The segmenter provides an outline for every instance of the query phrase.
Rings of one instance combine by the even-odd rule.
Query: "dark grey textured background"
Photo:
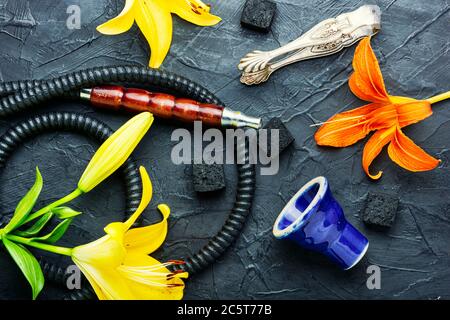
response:
[[[433,172],[413,174],[398,167],[383,152],[372,168],[385,170],[381,181],[373,182],[364,175],[360,164],[363,142],[344,149],[334,150],[317,147],[312,137],[315,129],[308,127],[312,122],[324,120],[339,111],[359,106],[363,103],[352,95],[347,86],[354,46],[332,57],[299,63],[274,74],[268,83],[253,88],[240,85],[236,65],[243,55],[252,49],[272,49],[293,39],[321,20],[357,8],[365,1],[278,0],[278,11],[271,34],[264,35],[242,29],[239,23],[243,0],[213,1],[213,11],[223,17],[223,22],[214,28],[199,28],[174,17],[175,30],[172,49],[162,68],[191,78],[206,86],[224,100],[229,107],[268,119],[279,115],[295,136],[296,143],[282,155],[280,173],[273,177],[258,177],[255,203],[245,230],[231,251],[212,267],[200,275],[196,275],[187,283],[186,298],[227,299],[307,299],[416,298],[429,299],[450,298],[450,209],[449,190],[450,104],[446,102],[435,105],[433,117],[404,130],[423,148],[443,161]],[[136,27],[126,34],[113,37],[101,36],[94,27],[119,13],[125,1],[0,0],[0,81],[49,77],[91,66],[118,64],[147,64],[150,49]],[[449,5],[447,0],[370,0],[382,9],[382,30],[373,40],[373,46],[379,59],[388,89],[392,94],[426,98],[449,89]],[[156,122],[136,152],[138,161],[149,169],[154,185],[154,198],[147,215],[149,220],[158,219],[154,209],[157,203],[168,202],[173,212],[169,236],[157,258],[177,258],[202,246],[220,227],[234,199],[235,167],[227,167],[227,190],[213,197],[198,197],[192,190],[189,166],[174,166],[170,160],[170,134],[177,126]],[[366,258],[353,270],[344,273],[318,255],[298,249],[292,243],[276,241],[271,234],[273,221],[287,200],[306,182],[317,175],[327,175],[336,198],[340,200],[350,221],[366,234],[371,242]],[[16,153],[1,174],[0,205],[1,212],[10,212],[34,180],[34,166],[39,165],[46,182],[40,204],[56,199],[72,189],[96,146],[90,140],[71,134],[54,133],[43,136],[28,143]],[[110,221],[121,219],[124,201],[121,181],[119,176],[110,179],[97,189],[73,203],[86,214],[75,222],[76,227],[89,231],[93,237],[101,235],[102,227]],[[366,194],[370,190],[399,195],[401,202],[394,228],[382,233],[366,229],[359,218]],[[3,249],[0,253],[0,298],[30,298],[30,289]],[[57,102],[42,107],[34,113],[52,110],[75,110],[98,117],[116,129],[127,119],[123,116],[96,112],[82,104]],[[80,4],[82,12],[82,30],[66,29],[66,8],[72,4]],[[379,265],[382,271],[381,290],[368,291],[366,269],[369,264]],[[41,299],[60,298],[62,291],[48,283],[41,295]],[[25,116],[0,120],[0,131],[4,132],[9,125]]]

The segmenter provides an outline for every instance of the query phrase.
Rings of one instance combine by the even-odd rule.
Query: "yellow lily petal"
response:
[[[197,8],[200,7],[200,9],[206,12],[210,12],[211,6],[207,4],[200,0],[191,0],[189,1],[197,7]]]
[[[115,222],[107,225],[104,229],[104,230],[110,237],[116,241],[121,242],[123,242],[124,236],[127,229],[124,223],[120,222]]]
[[[153,68],[157,68],[161,65],[169,50],[171,45],[173,28],[172,23],[172,18],[170,13],[162,8],[157,2],[151,1],[138,1],[135,10],[134,10],[136,22],[150,45],[151,51],[151,56],[149,66]]]
[[[128,230],[136,221],[151,201],[153,192],[152,188],[152,184],[148,174],[146,170],[142,165],[139,169],[141,175],[142,183],[142,197],[139,205],[136,211],[125,223],[126,230]]]
[[[78,264],[74,258],[75,265],[76,264],[80,270],[84,275],[94,290],[99,300],[107,300],[107,297],[101,289],[101,288],[97,283],[93,277],[84,266],[84,264],[78,262]]]
[[[159,261],[147,255],[129,255],[125,261],[123,266],[119,267],[119,271],[126,279],[128,285],[135,298],[141,300],[179,300],[183,298],[184,282],[179,278],[186,278],[188,273],[182,273],[169,280],[164,276],[171,273],[167,268],[163,267]]]
[[[177,15],[181,18],[194,24],[201,26],[212,26],[217,24],[222,20],[220,17],[213,15],[209,13],[209,7],[201,1],[189,0],[173,0],[169,1],[165,0],[158,0],[165,5],[169,11]]]
[[[135,4],[136,0],[126,0],[125,6],[121,13],[116,17],[97,27],[97,31],[104,34],[109,35],[115,35],[123,33],[129,30],[132,26],[134,22],[134,15],[133,8]]]
[[[163,220],[161,222],[145,227],[132,229],[128,231],[125,235],[124,239],[124,243],[127,250],[131,252],[144,254],[144,255],[152,253],[156,250],[161,246],[165,239],[167,234],[168,226],[167,220],[170,214],[170,209],[166,204],[162,204],[157,207],[163,216]]]
[[[107,267],[111,265],[118,265],[122,262],[126,255],[126,250],[123,246],[121,242],[113,238],[109,235],[106,235],[101,238],[97,240],[90,243],[73,248],[72,253],[72,257],[81,263],[88,264],[94,264],[101,267]]]
[[[93,287],[99,299],[112,300],[134,300],[134,296],[129,287],[126,280],[121,276],[120,272],[112,268],[100,268],[92,264],[85,264],[73,259],[73,260],[87,278]]]
[[[152,114],[148,112],[142,112],[128,121],[122,126],[102,144],[92,158],[84,172],[78,183],[78,189],[84,192],[88,192],[104,180],[114,172],[125,162],[147,132],[152,124],[154,119]]]

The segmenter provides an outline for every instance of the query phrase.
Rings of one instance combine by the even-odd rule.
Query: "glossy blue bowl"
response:
[[[294,241],[304,248],[316,251],[325,255],[343,269],[348,270],[357,264],[365,254],[369,245],[368,239],[347,221],[340,205],[334,198],[329,187],[328,180],[324,177],[317,177],[309,182],[300,189],[284,208],[279,215],[273,227],[273,233],[275,237],[279,239],[288,238]]]

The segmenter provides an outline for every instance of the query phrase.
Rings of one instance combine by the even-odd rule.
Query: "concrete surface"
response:
[[[191,78],[212,90],[231,108],[268,119],[279,115],[297,140],[282,156],[279,175],[272,177],[258,176],[256,197],[251,215],[243,233],[231,251],[205,272],[190,279],[185,290],[187,299],[439,299],[450,298],[450,208],[449,191],[450,105],[448,101],[434,106],[433,116],[404,130],[407,135],[442,162],[436,170],[424,173],[410,173],[395,165],[384,151],[372,167],[385,170],[379,182],[369,181],[360,165],[364,141],[339,151],[317,147],[313,139],[315,129],[308,126],[315,121],[324,121],[337,112],[363,105],[348,89],[347,80],[352,71],[353,47],[331,57],[302,62],[275,73],[265,85],[247,87],[239,83],[238,60],[250,50],[275,48],[292,40],[321,20],[351,10],[366,3],[355,0],[340,1],[324,0],[278,0],[278,11],[271,34],[263,34],[243,29],[239,22],[243,0],[213,1],[213,12],[224,18],[220,25],[210,28],[199,28],[175,17],[173,46],[162,68]],[[82,68],[102,65],[131,64],[146,65],[150,54],[147,44],[136,27],[124,34],[112,37],[97,33],[95,27],[117,14],[125,1],[27,0],[0,0],[0,81],[51,77]],[[378,4],[382,11],[382,31],[373,38],[372,45],[379,59],[388,90],[391,94],[425,98],[449,90],[449,5],[447,0],[368,0],[372,4]],[[159,202],[169,203],[173,212],[168,239],[155,256],[161,259],[179,258],[198,249],[220,228],[234,200],[235,168],[227,165],[227,189],[215,196],[198,196],[193,192],[190,166],[175,166],[170,162],[171,132],[179,125],[156,122],[135,153],[138,162],[148,168],[154,184],[154,198],[147,213],[148,221],[159,219],[154,209]],[[327,175],[335,196],[341,203],[348,217],[370,240],[370,247],[364,260],[350,272],[343,272],[317,254],[298,249],[294,244],[275,240],[271,233],[272,224],[285,203],[305,182],[319,175]],[[72,189],[96,147],[92,141],[72,134],[51,133],[29,142],[15,154],[1,174],[0,205],[1,212],[11,212],[34,180],[34,166],[39,165],[45,181],[40,205],[62,196]],[[114,176],[93,192],[73,202],[75,207],[86,213],[75,222],[75,230],[86,230],[91,236],[75,236],[69,232],[65,245],[77,238],[81,242],[100,236],[104,225],[121,218],[124,202],[121,178]],[[401,197],[399,211],[394,226],[385,233],[367,229],[359,219],[368,191],[386,192]],[[28,299],[32,294],[25,280],[2,248],[0,254],[0,299]],[[35,113],[53,110],[71,110],[93,115],[117,129],[127,118],[123,115],[97,112],[85,105],[60,101],[41,106]],[[70,30],[66,27],[67,7],[73,4],[81,5],[81,30]],[[369,290],[366,286],[368,266],[373,264],[381,267],[381,290]],[[41,294],[40,299],[60,299],[65,291],[48,283]],[[0,132],[4,132],[9,125],[28,116],[0,119]]]

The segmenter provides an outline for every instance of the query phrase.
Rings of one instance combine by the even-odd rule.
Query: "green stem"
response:
[[[9,234],[3,236],[12,241],[43,250],[57,254],[69,256],[73,255],[72,254],[72,250],[71,248],[63,247],[56,246],[42,243],[30,241],[30,240],[25,238]]]
[[[432,104],[433,104],[450,98],[450,91],[448,91],[441,94],[435,96],[428,99],[426,100]]]
[[[73,191],[73,192],[62,198],[52,203],[32,214],[28,216],[28,217],[21,225],[25,224],[39,217],[53,209],[66,203],[71,201],[84,193],[78,188]]]

